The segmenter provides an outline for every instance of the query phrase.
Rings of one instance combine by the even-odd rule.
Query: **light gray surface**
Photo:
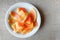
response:
[[[0,0],[0,40],[60,40],[60,0]],[[44,19],[42,20],[42,25],[41,28],[39,30],[34,36],[31,37],[26,39],[17,38],[12,35],[7,30],[5,26],[4,20],[5,21],[5,14],[6,14],[6,12],[10,6],[18,2],[28,2],[28,3],[31,3],[34,4],[39,10],[41,12],[41,15],[42,15],[42,19]],[[43,22],[44,21],[44,22]]]

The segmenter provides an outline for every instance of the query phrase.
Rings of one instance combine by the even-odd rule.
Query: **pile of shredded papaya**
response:
[[[37,20],[35,19],[37,19],[36,15],[36,11],[33,9],[32,9],[28,12],[25,8],[21,7],[16,9],[18,11],[11,11],[9,16],[8,21],[9,25],[10,25],[14,32],[24,34],[26,34],[33,30],[33,28],[37,26]]]

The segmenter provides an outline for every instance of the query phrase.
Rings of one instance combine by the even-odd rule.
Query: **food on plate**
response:
[[[36,21],[37,16],[36,15],[36,11],[33,9],[30,10],[30,14],[31,16],[33,21]]]
[[[29,13],[25,8],[21,7],[19,8],[17,8],[17,12],[13,11],[11,11],[9,16],[8,21],[9,25],[10,25],[14,32],[24,34],[26,34],[33,30],[35,26],[36,28],[37,25],[37,20],[35,19],[37,19],[36,15],[36,11],[32,8]]]

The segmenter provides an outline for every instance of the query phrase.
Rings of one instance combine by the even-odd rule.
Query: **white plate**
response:
[[[29,3],[21,2],[19,3],[17,3],[13,5],[8,9],[5,17],[5,21],[6,27],[11,34],[19,38],[26,38],[30,37],[35,34],[38,30],[41,24],[41,17],[39,12],[36,7]],[[27,34],[24,35],[13,32],[13,31],[9,25],[8,20],[9,12],[10,12],[16,8],[18,8],[19,7],[23,7],[27,9],[28,11],[33,8],[36,10],[37,16],[37,20],[38,26],[33,29],[32,31]]]

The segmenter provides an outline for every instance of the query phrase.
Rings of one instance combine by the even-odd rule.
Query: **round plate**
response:
[[[29,3],[21,2],[19,3],[17,3],[13,5],[8,9],[5,17],[5,21],[6,27],[11,34],[19,38],[26,38],[30,37],[35,34],[38,30],[41,24],[41,17],[39,12],[36,7]],[[30,32],[24,35],[13,32],[13,31],[9,25],[8,21],[9,13],[10,12],[15,9],[19,7],[23,7],[27,9],[28,11],[33,8],[34,8],[35,12],[36,10],[37,16],[37,21],[38,25]]]

